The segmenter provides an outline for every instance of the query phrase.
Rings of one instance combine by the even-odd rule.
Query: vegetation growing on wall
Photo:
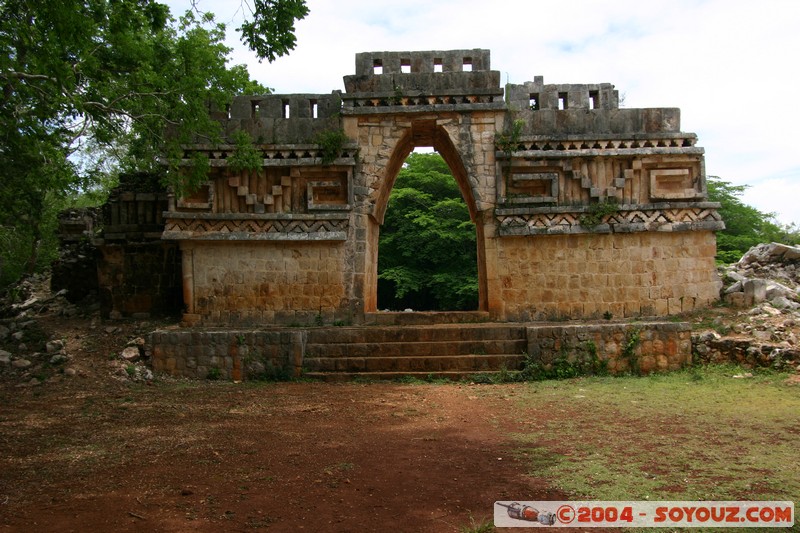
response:
[[[331,164],[341,156],[344,145],[348,142],[348,138],[342,130],[331,130],[318,133],[311,142],[319,145],[321,150],[321,158],[323,164]]]
[[[525,120],[518,119],[513,122],[508,130],[497,135],[495,139],[495,146],[500,150],[510,157],[513,152],[517,149],[520,141],[523,128],[525,124]]]
[[[378,304],[381,309],[402,310],[406,308],[417,310],[469,310],[477,308],[478,289],[476,235],[467,207],[445,161],[437,154],[411,153],[399,174],[392,192],[381,233],[378,264]]]
[[[234,150],[227,158],[228,167],[232,172],[237,173],[246,170],[255,170],[261,168],[263,161],[263,157],[260,152],[255,146],[252,138],[246,131],[240,130],[233,134],[232,139],[234,143]]]
[[[589,208],[580,216],[579,221],[581,225],[589,229],[593,229],[604,222],[602,221],[608,216],[616,213],[620,210],[615,198],[610,198],[608,200],[590,204]]]

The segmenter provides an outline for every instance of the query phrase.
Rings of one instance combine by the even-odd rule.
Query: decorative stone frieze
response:
[[[227,137],[219,146],[200,142],[185,147],[184,165],[199,153],[209,159],[209,181],[192,195],[171,199],[165,212],[162,239],[179,242],[183,253],[183,290],[187,321],[209,324],[253,323],[284,324],[324,319],[359,324],[377,311],[377,266],[380,229],[394,182],[408,154],[419,146],[438,150],[451,169],[475,225],[479,279],[479,310],[493,320],[510,321],[560,317],[581,318],[602,316],[629,317],[672,314],[709,304],[718,298],[719,282],[714,271],[715,231],[725,228],[714,203],[708,202],[703,151],[695,135],[680,130],[680,110],[674,108],[620,109],[618,92],[612,84],[545,84],[542,76],[521,84],[500,85],[500,71],[492,70],[488,49],[357,53],[354,74],[344,77],[344,90],[325,94],[240,96],[226,109],[210,110]],[[234,152],[233,133],[246,131],[263,158],[259,169],[235,173],[228,160]]]

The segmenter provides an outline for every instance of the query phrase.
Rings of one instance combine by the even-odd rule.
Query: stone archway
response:
[[[451,168],[476,227],[479,280],[479,310],[490,320],[502,321],[667,315],[692,310],[717,299],[719,283],[714,270],[715,231],[724,228],[715,204],[707,200],[703,153],[694,134],[681,132],[679,110],[673,108],[619,109],[618,93],[612,84],[545,84],[543,79],[501,87],[499,71],[491,69],[489,50],[473,50],[357,53],[355,74],[344,77],[345,90],[326,94],[238,96],[227,111],[211,110],[225,132],[246,131],[263,157],[260,169],[232,173],[227,158],[237,150],[232,144],[197,144],[187,148],[186,167],[193,165],[189,152],[209,158],[210,180],[194,195],[170,199],[162,239],[180,242],[187,323],[277,325],[335,323],[363,324],[377,307],[377,259],[380,228],[396,176],[409,153],[417,146],[433,146]]]
[[[487,288],[485,243],[481,212],[475,198],[478,181],[475,177],[469,175],[461,155],[446,128],[432,119],[411,120],[410,126],[402,130],[381,173],[374,198],[371,204],[367,224],[366,276],[365,313],[377,312],[378,249],[380,234],[380,227],[383,223],[388,202],[398,174],[409,154],[417,147],[431,147],[442,156],[451,171],[469,211],[471,221],[475,224],[477,253],[478,287],[478,311],[487,311]],[[472,153],[471,149],[466,153]]]

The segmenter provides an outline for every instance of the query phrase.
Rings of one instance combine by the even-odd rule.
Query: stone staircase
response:
[[[462,379],[474,374],[496,373],[502,370],[517,370],[521,368],[527,348],[526,331],[522,324],[437,324],[427,326],[417,325],[370,327],[352,327],[313,329],[308,332],[303,363],[305,376],[328,381],[343,381],[355,378],[374,379],[394,379],[402,377]]]
[[[458,379],[521,369],[527,354],[541,364],[551,363],[560,355],[584,361],[595,358],[606,361],[612,374],[629,372],[634,360],[642,373],[680,369],[692,362],[692,327],[690,323],[657,320],[538,323],[488,323],[482,313],[450,313],[427,317],[416,313],[382,314],[366,317],[381,324],[347,327],[337,326],[247,329],[171,327],[150,332],[147,343],[152,347],[153,370],[176,376],[205,379],[212,373],[223,379],[240,380],[259,379],[269,368],[295,378],[303,376],[330,381],[344,381],[356,378],[375,379],[393,379],[405,377]],[[448,322],[458,319],[475,321],[471,323]]]

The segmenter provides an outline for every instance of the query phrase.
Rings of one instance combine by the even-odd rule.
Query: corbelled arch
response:
[[[370,323],[367,312],[377,310],[377,257],[380,226],[395,179],[406,157],[416,146],[433,146],[450,166],[476,226],[481,309],[491,321],[524,321],[557,318],[637,317],[675,314],[707,305],[719,296],[719,284],[714,267],[715,231],[724,228],[715,203],[708,201],[704,171],[704,152],[694,134],[680,131],[680,111],[674,108],[620,109],[618,93],[611,83],[545,84],[542,76],[526,83],[501,85],[500,71],[492,70],[488,49],[357,53],[355,73],[344,77],[344,91],[321,94],[237,96],[227,110],[210,110],[228,136],[227,142],[213,146],[198,138],[181,164],[192,169],[195,155],[209,159],[209,179],[195,194],[169,199],[161,239],[177,241],[181,249],[185,322],[213,325],[248,324]],[[262,159],[258,169],[237,170],[228,158],[237,151],[231,135],[239,130],[249,135]],[[118,217],[122,225],[133,210],[126,208]]]
[[[487,304],[487,292],[485,255],[485,243],[480,205],[477,197],[479,193],[479,179],[473,174],[468,173],[464,159],[474,152],[473,146],[458,148],[456,142],[461,138],[471,139],[470,135],[457,135],[455,142],[446,128],[436,119],[422,119],[412,121],[404,128],[398,126],[395,131],[400,133],[396,140],[389,156],[382,168],[380,162],[376,161],[373,168],[380,169],[372,186],[376,190],[366,209],[369,214],[369,221],[367,225],[366,258],[365,312],[377,312],[378,247],[380,232],[391,193],[400,170],[407,157],[417,147],[431,147],[439,153],[447,164],[461,192],[462,197],[466,204],[476,231],[478,283],[479,289],[478,310],[485,311]],[[451,125],[458,125],[456,120],[452,120]]]

